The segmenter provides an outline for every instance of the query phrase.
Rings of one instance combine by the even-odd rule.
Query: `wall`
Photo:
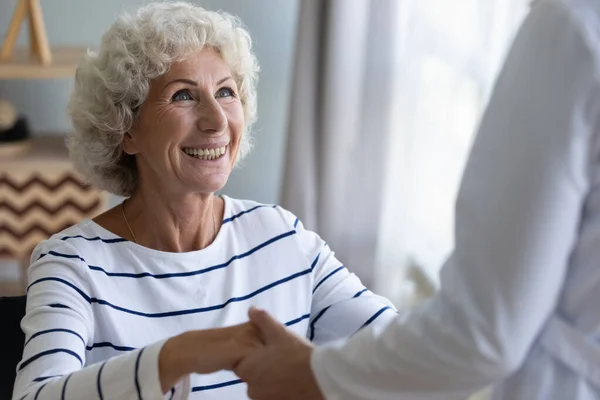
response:
[[[255,150],[244,162],[243,167],[235,170],[223,192],[233,197],[248,198],[267,203],[277,203],[283,167],[287,115],[290,93],[296,23],[299,5],[298,0],[203,0],[194,2],[210,9],[221,9],[240,17],[251,33],[261,68],[258,111],[259,119],[255,126]],[[50,0],[41,2],[46,26],[51,45],[78,46],[93,46],[99,43],[100,36],[125,6],[134,8],[148,1],[130,0]],[[41,81],[0,81],[0,97],[12,101],[22,113],[27,115],[35,135],[66,133],[70,127],[66,111],[67,99],[73,83],[69,80]],[[10,20],[17,0],[1,0],[0,5],[0,32],[4,32]],[[27,43],[27,27],[24,23],[19,40],[21,46]]]

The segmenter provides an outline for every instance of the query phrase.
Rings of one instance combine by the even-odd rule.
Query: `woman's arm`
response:
[[[223,370],[233,370],[242,358],[261,345],[260,336],[255,326],[249,323],[245,323],[229,327],[204,330],[189,331],[167,340],[161,350],[158,360],[160,381],[163,394],[168,391],[186,376],[192,373],[207,374]]]
[[[287,217],[294,226],[297,233],[296,237],[312,269],[313,283],[312,291],[313,295],[311,307],[308,338],[316,344],[323,344],[337,339],[350,337],[364,327],[372,325],[381,328],[394,319],[397,313],[393,305],[386,299],[373,293],[365,287],[357,276],[349,272],[335,256],[329,245],[322,240],[317,234],[304,228],[302,222],[298,221],[292,214],[288,213]]]
[[[555,310],[567,271],[571,252],[577,242],[581,214],[590,183],[588,174],[596,152],[595,134],[600,113],[598,72],[600,66],[584,35],[584,26],[557,2],[539,2],[523,25],[504,67],[485,115],[465,172],[456,207],[456,247],[441,273],[441,291],[427,307],[389,325],[382,334],[364,330],[346,343],[315,349],[312,359],[313,371],[327,399],[463,399],[473,392],[515,371],[521,365],[548,318]]]
[[[162,399],[164,394],[178,383],[173,399],[186,399],[189,393],[188,375],[192,373],[208,373],[224,369],[232,369],[243,355],[260,344],[253,327],[249,324],[204,331],[191,331],[109,359],[101,363],[86,365],[86,347],[93,337],[96,323],[91,309],[93,300],[88,283],[87,268],[78,257],[76,249],[68,243],[58,240],[51,240],[42,244],[34,251],[32,264],[29,270],[29,285],[27,299],[27,311],[21,325],[26,337],[22,362],[18,365],[13,399],[59,400],[118,399],[128,398]],[[50,250],[74,256],[58,259],[42,256]]]

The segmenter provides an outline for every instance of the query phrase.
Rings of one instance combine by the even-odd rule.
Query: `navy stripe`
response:
[[[47,305],[52,308],[60,308],[65,309],[69,309],[71,308],[67,306],[59,303],[55,303]]]
[[[136,360],[135,367],[135,384],[139,400],[142,400],[140,384],[139,383],[139,365],[142,354],[144,350],[143,348],[139,353]]]
[[[63,385],[63,386],[61,394],[61,400],[65,400],[65,396],[67,384],[71,376],[70,374],[66,379]]]
[[[315,287],[312,292],[314,294],[318,287],[324,283],[325,281],[338,272],[344,269],[344,267],[343,265],[331,272],[320,281]]]
[[[314,338],[314,330],[316,322],[320,319],[323,315],[331,306],[327,306],[317,314],[315,318],[311,321],[310,328],[310,333],[309,340],[311,340],[311,342]]]
[[[132,351],[137,349],[133,347],[115,345],[109,342],[101,342],[99,343],[94,343],[90,346],[86,346],[86,350],[90,351],[91,350],[95,348],[110,347],[116,350],[121,351]]]
[[[293,227],[296,228],[299,222],[299,220],[297,217],[294,223]]]
[[[251,293],[243,296],[230,298],[222,304],[206,307],[184,310],[155,313],[147,313],[129,309],[115,305],[105,300],[95,298],[91,298],[84,293],[79,289],[69,282],[60,278],[50,277],[42,278],[30,284],[29,287],[44,281],[57,281],[65,284],[74,289],[89,303],[95,303],[108,306],[116,310],[135,315],[152,318],[159,318],[199,313],[212,311],[222,309],[231,303],[244,301],[272,288],[302,276],[311,273],[309,268],[276,281],[270,284],[258,289]]]
[[[76,336],[81,340],[84,345],[86,343],[85,342],[81,335],[80,335],[76,332],[72,330],[60,328],[56,328],[54,329],[50,329],[37,332],[36,333],[32,335],[30,339],[26,341],[24,347],[34,338],[44,334],[56,332],[64,332],[72,334]]]
[[[362,325],[360,329],[362,329],[369,325],[385,311],[389,309],[391,309],[391,307],[387,306],[382,308],[378,311]]]
[[[319,252],[314,260],[311,265],[311,271],[314,270],[315,267],[319,259],[321,253]]]
[[[311,265],[311,270],[314,270],[315,266],[316,268],[316,264],[317,264],[321,254],[321,252],[319,252],[316,257],[313,261]],[[326,247],[327,245],[326,241],[323,245],[323,247]]]
[[[39,394],[43,388],[47,385],[47,383],[43,385],[37,390],[37,391],[35,395],[34,400],[38,400],[37,399],[39,395]]]
[[[129,240],[122,238],[105,239],[98,237],[89,238],[81,235],[76,235],[74,236],[65,236],[60,239],[63,241],[67,241],[65,240],[80,238],[89,241],[101,241],[108,244],[126,242]]]
[[[138,349],[134,347],[125,346],[121,346],[115,345],[109,342],[101,342],[99,343],[95,343],[91,346],[86,347],[87,350],[91,350],[94,348],[106,347],[110,347],[116,350],[123,351],[132,351]],[[287,326],[291,326],[296,324],[310,317],[310,314],[306,314],[294,319],[289,321],[284,324]]]
[[[78,255],[67,254],[56,252],[52,250],[47,253],[42,253],[38,258],[36,261],[48,255],[51,255],[64,258],[73,259],[78,259],[84,262],[86,261]]]
[[[92,270],[101,272],[111,277],[139,278],[148,277],[158,279],[162,279],[193,276],[203,274],[215,270],[224,268],[228,266],[234,261],[247,257],[269,245],[297,233],[293,230],[274,237],[241,254],[232,256],[227,262],[202,269],[193,271],[174,273],[152,274],[147,272],[139,273],[109,272],[98,266],[90,265],[82,258],[76,255],[64,254],[53,251],[46,253],[58,257],[73,259],[78,259],[87,264],[88,268]],[[46,255],[44,253],[40,258]]]
[[[245,211],[243,211],[231,217],[224,219],[222,222],[223,225],[232,221],[236,219],[245,214],[247,214],[260,208],[269,207],[275,208],[277,206],[263,205],[258,205],[254,207]]]
[[[31,287],[39,283],[41,283],[45,281],[56,281],[64,284],[72,288],[73,289],[89,303],[92,303],[92,299],[82,291],[74,285],[71,283],[61,278],[51,277],[44,277],[46,278],[41,278],[31,283],[27,288],[27,292],[29,291]]]
[[[23,400],[30,394],[28,393],[24,395],[18,400]]]
[[[174,396],[176,391],[174,386],[170,391],[171,393],[169,400],[172,400]]]
[[[196,386],[191,389],[192,392],[204,391],[209,390],[215,389],[228,386],[236,385],[242,383],[243,383],[241,379],[237,379],[235,380],[229,381],[211,385],[201,386]]]
[[[310,316],[310,314],[306,314],[302,316],[290,321],[286,322],[285,325],[288,326],[288,327],[300,322],[305,319],[309,318]]]
[[[104,361],[99,370],[97,378],[97,387],[98,395],[100,400],[104,400],[101,385],[101,377],[102,371],[107,361]]]
[[[60,348],[56,348],[58,349],[53,349],[41,352],[33,356],[27,360],[21,363],[18,369],[20,371],[34,361],[44,356],[57,353],[66,353],[71,355],[78,359],[82,367],[83,366],[83,362],[79,355],[71,350]]]
[[[61,375],[54,375],[52,376],[42,376],[34,379],[33,382],[40,382],[44,381],[48,379],[63,376]]]
[[[369,289],[366,288],[356,293],[353,297],[354,298],[360,297],[360,296]]]

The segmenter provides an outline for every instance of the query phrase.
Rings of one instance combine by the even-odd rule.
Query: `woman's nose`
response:
[[[214,134],[223,132],[227,126],[227,118],[222,108],[216,100],[213,98],[203,102],[199,106],[199,114],[198,127],[202,132]]]

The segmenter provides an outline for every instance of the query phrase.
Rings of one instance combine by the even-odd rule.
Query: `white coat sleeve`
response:
[[[532,11],[518,33],[484,116],[467,165],[456,204],[455,249],[442,269],[440,292],[422,308],[402,318],[398,318],[384,329],[366,329],[349,340],[318,348],[313,353],[310,365],[327,400],[380,400],[387,399],[442,400],[461,399],[516,370],[522,363],[556,306],[568,268],[570,254],[577,240],[582,209],[589,186],[589,167],[594,153],[600,95],[597,76],[600,69],[580,22],[556,1],[539,3]]]

